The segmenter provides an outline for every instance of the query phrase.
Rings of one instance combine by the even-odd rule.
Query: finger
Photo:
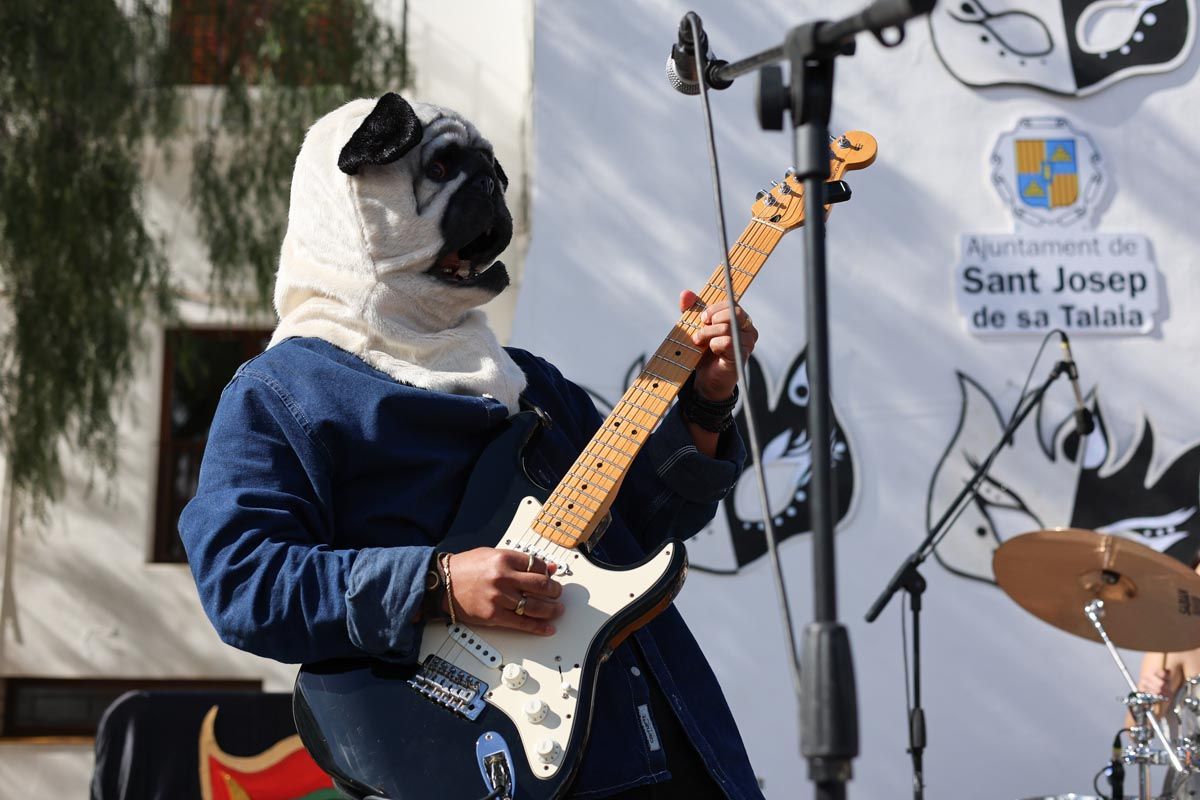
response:
[[[709,342],[709,349],[714,355],[723,360],[732,361],[734,352],[733,341],[731,336],[726,335],[715,338]],[[754,342],[743,339],[741,352],[744,357],[748,357],[753,350],[754,346]]]
[[[518,615],[511,611],[504,611],[497,615],[495,619],[491,621],[492,625],[544,636],[552,635],[556,631],[555,626],[544,620],[527,615]]]
[[[562,593],[562,586],[549,575],[532,573],[516,573],[509,577],[510,585],[519,591],[529,595],[544,597],[554,599],[560,597]]]
[[[679,299],[680,311],[685,312],[692,308],[696,303],[700,299],[698,295],[690,290],[681,291]]]
[[[556,618],[565,612],[565,606],[560,602],[533,595],[526,595],[522,614],[517,615],[538,619],[547,620]],[[518,606],[514,606],[513,611],[515,615]]]
[[[545,575],[552,571],[548,569],[547,562],[532,554],[513,550],[503,550],[503,563],[511,572],[526,573]]]
[[[704,326],[695,332],[692,337],[694,344],[701,345],[719,336],[729,336],[733,333],[729,322],[725,322]],[[752,324],[748,327],[740,328],[740,338],[744,341],[748,339],[755,341],[759,338],[759,334]]]
[[[701,314],[702,320],[707,323],[717,323],[728,322],[732,319],[737,319],[740,326],[744,328],[748,327],[750,316],[742,307],[737,306],[732,309],[728,301],[721,301],[706,308]]]

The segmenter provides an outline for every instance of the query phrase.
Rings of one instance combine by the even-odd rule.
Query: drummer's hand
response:
[[[1138,687],[1139,691],[1150,694],[1157,695],[1168,695],[1169,676],[1168,672],[1160,669],[1155,671],[1151,674],[1143,674],[1139,682]]]

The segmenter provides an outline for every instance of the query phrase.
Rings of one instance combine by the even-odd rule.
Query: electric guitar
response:
[[[690,342],[704,307],[726,299],[723,268],[718,267],[699,294],[701,301],[684,313],[555,489],[549,493],[526,476],[520,453],[538,425],[536,413],[526,411],[511,418],[506,429],[485,449],[468,482],[464,503],[439,549],[457,553],[487,545],[531,553],[556,566],[565,609],[552,636],[540,637],[509,630],[432,621],[425,625],[418,663],[409,666],[365,658],[308,664],[301,668],[295,685],[294,707],[299,737],[319,765],[350,791],[397,800],[478,800],[484,796],[550,800],[564,794],[580,762],[589,726],[600,663],[629,635],[667,608],[682,586],[688,565],[683,543],[671,539],[639,564],[620,568],[594,561],[583,548],[603,521],[632,462],[700,360],[703,352]],[[785,233],[804,223],[805,207],[802,183],[790,174],[752,204],[752,219],[728,254],[736,298],[740,298]],[[878,145],[869,133],[849,132],[830,141],[830,182],[873,163]]]

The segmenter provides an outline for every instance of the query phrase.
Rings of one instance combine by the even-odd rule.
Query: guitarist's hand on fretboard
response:
[[[692,334],[692,342],[705,351],[695,371],[695,388],[706,398],[713,401],[721,401],[731,396],[738,379],[734,355],[729,301],[723,300],[700,310],[700,320],[703,327]],[[759,336],[750,316],[739,306],[736,310],[736,317],[740,332],[743,362],[752,353]],[[700,297],[688,289],[680,294],[680,311],[686,312],[699,302]]]
[[[695,312],[698,328],[692,333],[691,342],[703,352],[695,372],[694,389],[703,398],[712,402],[726,401],[731,397],[738,380],[731,329],[733,316],[730,311],[730,303],[724,299],[707,307],[693,291],[687,290],[680,293],[680,312]],[[743,363],[747,360],[760,336],[749,315],[739,305],[736,309],[736,319],[740,332]],[[711,457],[717,452],[719,434],[688,421],[688,428],[699,452]]]
[[[548,636],[555,632],[555,627],[548,621],[561,616],[565,607],[558,600],[562,593],[562,586],[552,577],[557,567],[536,557],[510,550],[482,547],[448,556],[449,590],[442,597],[442,611],[449,616],[448,602],[453,602],[455,619],[469,626],[489,626],[513,629],[533,634]]]

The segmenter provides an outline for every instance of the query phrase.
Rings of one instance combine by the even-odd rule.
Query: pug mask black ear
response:
[[[423,134],[422,124],[409,103],[397,94],[389,92],[383,95],[341,151],[338,160],[338,168],[346,174],[355,175],[364,164],[389,164],[399,159],[421,141]]]
[[[500,163],[498,160],[494,160],[493,164],[496,175],[505,190],[507,190],[509,184],[509,180]]]

